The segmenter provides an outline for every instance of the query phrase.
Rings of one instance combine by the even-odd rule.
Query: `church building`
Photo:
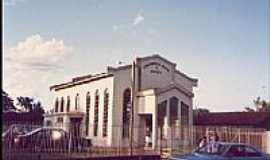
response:
[[[143,57],[138,57],[130,64],[117,67],[107,67],[106,73],[91,75],[93,74],[72,78],[70,81],[50,86],[50,90],[54,96],[53,101],[54,107],[53,112],[45,115],[45,124],[62,127],[69,132],[76,130],[76,134],[91,139],[93,145],[97,146],[120,147],[129,146],[132,140],[133,146],[142,146],[149,145],[149,147],[156,148],[161,144],[163,139],[170,139],[176,143],[192,143],[192,129],[193,121],[192,114],[194,93],[192,88],[197,86],[198,80],[190,77],[176,69],[176,64],[158,55]]]

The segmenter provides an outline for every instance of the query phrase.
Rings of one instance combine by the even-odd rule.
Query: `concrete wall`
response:
[[[78,92],[79,96],[79,107],[78,111],[86,113],[86,96],[89,91],[90,93],[90,98],[91,96],[90,105],[89,130],[89,138],[93,139],[93,144],[103,144],[110,145],[111,143],[112,122],[109,118],[108,123],[108,136],[104,138],[102,135],[103,114],[104,108],[104,92],[107,88],[109,95],[109,104],[108,117],[110,118],[112,117],[113,101],[113,86],[114,78],[112,77],[106,77],[108,78],[101,79],[97,81],[94,81],[90,83],[87,83],[64,89],[56,91],[54,91],[54,94],[53,107],[57,96],[59,101],[59,107],[60,105],[60,101],[62,96],[64,99],[64,112],[66,112],[67,96],[70,96],[70,112],[76,112],[75,109],[75,97]],[[99,112],[98,131],[98,135],[96,138],[93,134],[94,118],[94,114],[95,94],[96,90],[98,90],[99,96]],[[83,134],[85,131],[85,115],[83,120],[82,121],[82,125],[81,123]],[[69,120],[65,115],[64,117],[64,125],[68,125],[69,124]],[[56,116],[55,118],[53,118],[55,124],[56,120]]]
[[[93,139],[93,144],[101,145],[105,144],[109,146],[116,146],[118,147],[124,144],[128,145],[129,139],[123,139],[122,136],[123,114],[123,93],[128,88],[132,89],[132,67],[128,66],[120,68],[113,69],[108,69],[108,73],[113,74],[113,77],[102,78],[98,80],[64,89],[59,90],[54,92],[54,98],[52,101],[54,107],[55,100],[58,96],[59,104],[62,96],[65,100],[64,107],[65,105],[64,112],[66,111],[67,96],[70,96],[70,112],[75,111],[75,97],[78,92],[80,98],[79,102],[80,104],[79,111],[85,113],[86,113],[86,95],[89,91],[91,96],[90,117],[89,138]],[[160,88],[167,86],[172,83],[178,83],[188,90],[192,92],[193,84],[191,80],[178,73],[175,69],[176,65],[165,60],[159,57],[145,58],[147,59],[142,58],[138,60],[135,73],[136,77],[136,81],[135,92],[139,91],[138,84],[139,86],[139,79],[141,86],[140,91],[147,89]],[[137,113],[151,113],[155,112],[156,103],[162,99],[162,97],[171,97],[176,94],[179,100],[189,105],[192,111],[192,98],[188,97],[176,90],[172,90],[161,95],[158,101],[155,95],[145,97],[146,99],[137,100],[137,95],[135,96],[134,105],[134,140],[136,141],[139,137],[140,127],[145,121],[140,122],[141,116]],[[108,136],[107,138],[102,137],[102,131],[104,99],[104,93],[105,89],[108,89],[109,95]],[[94,115],[95,93],[98,89],[100,98],[99,105],[99,114],[98,135],[97,137],[93,136]],[[84,129],[83,132],[85,132],[85,115],[81,125],[82,125]],[[68,118],[64,118],[64,123],[69,123]],[[139,67],[141,70],[141,76],[139,77]],[[144,106],[142,109],[140,105]]]
[[[263,139],[264,144],[263,149],[264,147],[264,152],[268,154],[270,154],[270,131],[265,131],[264,136],[264,141]]]
[[[161,88],[166,86],[172,82],[173,82],[173,75],[175,70],[175,66],[166,62],[159,58],[154,58],[152,59],[144,60],[140,61],[139,65],[141,69],[141,90],[143,90],[153,88]]]
[[[185,87],[188,91],[192,92],[193,88],[193,82],[185,77],[181,75],[177,72],[175,72],[174,75],[174,81],[179,84]]]
[[[156,96],[154,95],[149,95],[144,97],[140,97],[137,99],[138,107],[138,112],[136,113],[141,114],[139,113],[144,114],[151,114],[155,112],[156,104]]]
[[[130,68],[125,68],[127,69],[123,69],[112,72],[110,73],[114,74],[114,83],[113,90],[114,94],[113,99],[114,99],[113,104],[113,111],[112,116],[111,118],[113,127],[112,130],[112,137],[111,142],[112,140],[112,145],[116,147],[117,146],[121,146],[125,144],[128,145],[128,139],[122,139],[122,135],[123,115],[123,95],[125,90],[132,87],[132,69]]]

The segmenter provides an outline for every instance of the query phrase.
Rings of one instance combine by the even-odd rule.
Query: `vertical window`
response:
[[[77,92],[75,99],[75,110],[78,111],[79,109],[79,94]]]
[[[62,97],[61,99],[60,112],[63,112],[64,110],[64,98]]]
[[[129,128],[130,122],[131,106],[131,91],[129,88],[125,90],[123,94],[123,127],[122,136],[125,137],[129,137]]]
[[[181,125],[186,126],[188,126],[189,122],[189,106],[182,102],[181,103]]]
[[[158,104],[158,106],[157,110],[158,116],[157,115],[158,119],[158,126],[160,130],[160,138],[163,139],[165,138],[164,122],[164,117],[166,116],[166,112],[167,104],[168,103],[167,100],[164,101]]]
[[[57,125],[59,126],[63,126],[63,117],[57,117]]]
[[[87,92],[86,99],[86,120],[85,118],[86,122],[85,123],[86,127],[84,128],[86,128],[86,132],[85,133],[87,137],[89,134],[89,124],[90,114],[89,116],[90,112],[90,92]]]
[[[109,94],[107,88],[104,92],[104,105],[103,120],[103,137],[106,137],[107,136],[108,120],[108,115],[109,99]]]
[[[169,100],[169,104],[170,120],[170,126],[174,126],[175,127],[177,119],[178,119],[178,101],[179,101],[177,97],[171,97]]]
[[[66,112],[69,112],[70,110],[70,96],[68,96],[67,99],[67,105]]]
[[[94,136],[97,136],[98,134],[98,126],[99,114],[98,116],[99,108],[99,95],[98,90],[96,90],[95,94],[95,98],[94,113]]]
[[[57,119],[57,123],[63,123],[63,117],[58,117]]]
[[[55,112],[58,112],[59,102],[58,103],[58,98],[56,98],[55,103]]]
[[[184,138],[185,138],[185,136],[189,135],[189,106],[186,104],[182,102],[181,103],[181,126],[182,128],[181,133],[181,137]]]

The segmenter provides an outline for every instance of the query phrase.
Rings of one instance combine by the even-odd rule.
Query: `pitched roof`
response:
[[[156,54],[152,55],[143,57],[139,57],[135,58],[139,61],[142,60],[146,60],[156,58],[160,59],[166,62],[167,63],[172,64],[170,65],[176,66],[176,63],[174,63],[159,55],[159,54]]]
[[[266,124],[269,128],[270,126],[270,112],[213,112],[211,113],[202,113],[195,116],[194,117],[194,124],[197,125],[223,125],[242,126],[261,126]],[[266,123],[268,122],[269,124]]]
[[[54,90],[59,90],[71,87],[85,83],[87,83],[101,79],[109,77],[112,77],[113,75],[114,74],[104,73],[100,73],[102,74],[90,75],[80,76],[73,78],[72,77],[72,81],[67,82],[51,86],[50,89],[51,90],[56,89]]]
[[[171,84],[170,84],[165,87],[161,88],[157,88],[155,89],[157,94],[160,94],[168,91],[172,89],[176,89],[183,93],[187,96],[189,97],[193,97],[194,95],[193,93],[188,90],[183,86],[181,84],[173,83]]]

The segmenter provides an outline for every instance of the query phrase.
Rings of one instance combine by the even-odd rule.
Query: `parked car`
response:
[[[15,139],[15,143],[16,147],[21,148],[27,148],[31,149],[42,148],[51,148],[60,147],[61,144],[62,146],[61,147],[65,147],[64,144],[68,136],[66,132],[62,129],[61,128],[57,128],[41,127],[42,128],[38,128],[32,131],[22,135],[18,135]]]
[[[20,135],[26,134],[26,133],[30,132],[33,128],[32,126],[26,125],[14,124],[10,126],[9,127],[6,131],[5,130],[2,134],[2,143],[4,144],[3,146],[11,148],[14,146],[16,137]]]
[[[254,147],[250,145],[245,144],[229,143],[223,143],[219,142],[221,143],[216,143],[216,148],[217,149],[213,150],[213,144],[208,143],[203,147],[196,149],[193,153],[186,155],[180,156],[182,155],[171,155],[168,160],[270,160],[270,159],[269,155],[267,155],[259,151]]]
[[[82,137],[74,137],[62,128],[50,127],[42,127],[34,130],[30,132],[16,137],[15,140],[16,147],[26,149],[35,150],[50,150],[48,149],[69,150],[74,151],[80,149],[84,147],[88,147],[90,146],[89,141]]]

